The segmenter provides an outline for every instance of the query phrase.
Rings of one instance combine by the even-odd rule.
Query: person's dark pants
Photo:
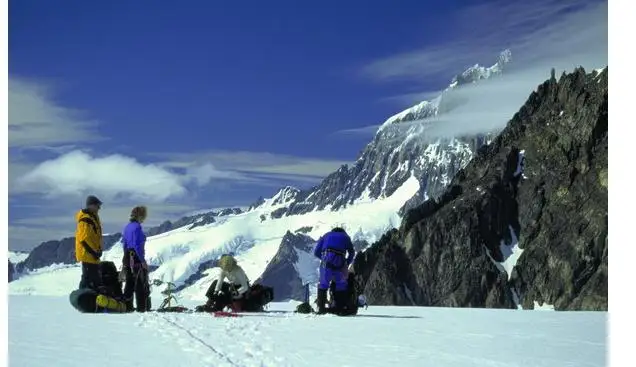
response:
[[[321,314],[326,313],[327,293],[331,287],[334,297],[333,299],[334,303],[332,309],[337,311],[346,307],[347,285],[348,287],[347,278],[348,273],[346,265],[339,269],[332,269],[323,263],[318,271],[320,271],[317,297],[318,309],[318,313]]]
[[[141,312],[149,311],[150,307],[149,296],[150,298],[149,289],[150,289],[148,271],[142,267],[141,263],[133,251],[133,254],[126,253],[124,256],[123,266],[122,270],[126,273],[124,292],[123,297],[127,304],[127,309],[132,310],[133,295],[136,303],[136,311]]]
[[[82,262],[82,270],[81,279],[79,285],[79,289],[88,288],[98,291],[100,287],[102,285],[100,272],[98,264]]]
[[[216,289],[217,281],[218,280],[214,280],[206,292],[206,296],[208,299],[207,306],[211,307],[211,311],[219,311],[233,303],[233,299],[231,286],[228,282],[223,282],[220,294],[215,296],[214,293]]]

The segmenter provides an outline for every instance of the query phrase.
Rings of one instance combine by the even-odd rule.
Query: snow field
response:
[[[408,307],[371,307],[354,317],[277,314],[236,318],[215,318],[208,314],[81,314],[70,307],[66,297],[10,296],[9,301],[9,365],[37,367],[55,365],[72,367],[90,365],[95,366],[255,366],[386,366],[398,364],[402,366],[498,366],[505,367],[528,366],[564,366],[581,367],[605,365],[606,354],[607,312],[522,312],[506,310]],[[271,309],[292,309],[294,304],[272,304]]]

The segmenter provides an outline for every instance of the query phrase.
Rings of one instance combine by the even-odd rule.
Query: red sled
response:
[[[241,315],[234,312],[218,311],[214,312],[213,311],[213,316],[216,317],[240,317]]]

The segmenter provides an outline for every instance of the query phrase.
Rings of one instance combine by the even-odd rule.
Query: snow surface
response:
[[[512,227],[509,226],[509,229],[512,240],[512,244],[507,245],[503,239],[500,244],[500,249],[503,255],[504,260],[500,264],[508,276],[508,280],[510,280],[513,268],[515,267],[523,251],[524,250],[519,247],[519,243],[516,235]]]
[[[307,235],[316,239],[337,224],[343,226],[357,240],[365,240],[373,244],[389,229],[399,227],[401,219],[398,213],[403,204],[421,188],[417,179],[411,176],[392,196],[371,201],[359,202],[338,211],[314,211],[303,215],[285,216],[281,218],[270,218],[269,214],[275,210],[289,205],[287,191],[277,194],[249,212],[218,218],[217,222],[191,229],[187,226],[148,238],[146,248],[147,262],[159,268],[151,273],[151,278],[174,283],[179,286],[198,271],[201,263],[218,258],[223,253],[233,252],[251,281],[257,280],[277,251],[284,235],[288,230],[293,232],[301,227],[313,227]],[[48,267],[25,275],[9,284],[9,294],[32,294],[65,296],[78,286],[81,271],[78,265]],[[205,299],[204,293],[219,272],[218,267],[204,271],[205,276],[180,292],[176,296],[199,301]],[[297,268],[304,279],[313,279],[312,274],[318,272],[314,262],[301,255]],[[120,264],[123,253],[121,245],[116,243],[111,249],[105,252],[102,259]],[[153,292],[160,292],[163,288],[154,287]],[[261,215],[269,218],[262,222]]]
[[[515,171],[513,175],[516,177],[524,173],[525,169],[525,150],[520,150],[518,154],[517,166]]]
[[[354,318],[283,314],[253,315],[240,318],[215,318],[208,314],[81,314],[70,306],[67,297],[9,296],[9,366],[116,366],[120,367],[197,366],[304,366],[390,366],[399,361],[400,366],[489,366],[512,367],[572,366],[581,367],[606,365],[607,312],[521,312],[506,310],[408,307],[369,307]],[[290,310],[296,303],[273,304],[271,309]]]
[[[23,261],[27,258],[29,254],[27,253],[22,252],[8,251],[8,258],[11,263],[15,264],[19,263]]]
[[[536,301],[533,302],[534,306],[534,310],[553,311],[554,311],[554,305],[552,305],[545,303],[540,304]]]
[[[508,281],[511,277],[513,268],[515,267],[520,257],[524,250],[519,247],[519,242],[513,228],[509,225],[509,229],[512,240],[511,244],[506,244],[504,240],[501,240],[500,245],[500,250],[503,256],[503,261],[499,262],[494,259],[491,255],[489,250],[484,246],[485,251],[490,259],[496,266],[500,271],[507,274]]]

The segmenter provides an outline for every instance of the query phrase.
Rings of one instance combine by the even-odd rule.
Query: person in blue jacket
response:
[[[344,229],[340,227],[335,227],[324,235],[319,239],[314,250],[314,255],[321,260],[317,299],[318,313],[323,315],[326,311],[327,293],[332,280],[335,284],[334,296],[336,307],[336,312],[346,304],[348,291],[348,266],[352,263],[355,256],[355,251],[351,239]]]
[[[136,302],[136,310],[139,312],[149,311],[150,307],[149,296],[149,284],[148,267],[145,257],[145,246],[146,238],[141,225],[147,217],[147,210],[145,206],[138,206],[132,209],[129,223],[124,227],[122,239],[124,253],[122,261],[123,262],[122,269],[125,275],[124,299],[129,311],[133,311],[133,294]]]

